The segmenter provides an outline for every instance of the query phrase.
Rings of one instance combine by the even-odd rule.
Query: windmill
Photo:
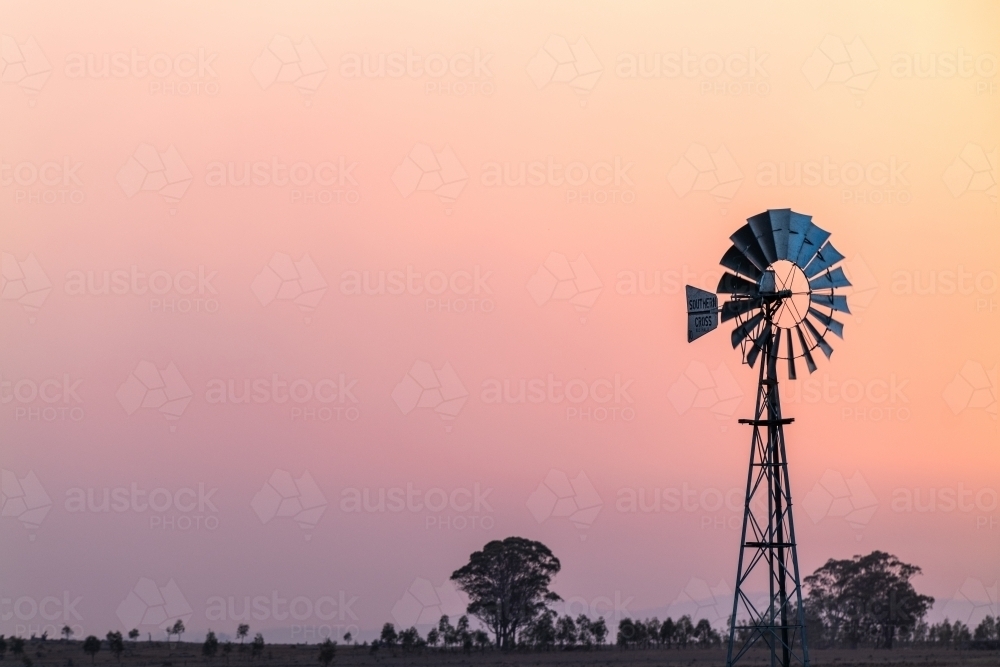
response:
[[[830,233],[813,224],[810,216],[785,209],[772,209],[754,216],[730,237],[733,243],[719,262],[729,271],[723,275],[714,293],[686,285],[689,343],[718,327],[720,321],[734,321],[731,344],[740,348],[743,361],[752,367],[760,360],[754,418],[738,420],[753,427],[741,539],[726,664],[731,667],[762,642],[770,654],[770,666],[809,665],[809,660],[783,426],[794,421],[782,416],[778,387],[778,365],[786,365],[789,380],[797,379],[797,360],[802,359],[810,374],[817,369],[813,354],[818,348],[828,359],[832,353],[829,334],[843,337],[843,324],[834,317],[835,312],[849,313],[846,296],[835,293],[850,284],[843,270],[835,265],[845,258],[829,242]],[[767,601],[750,598],[766,590]],[[730,296],[720,308],[718,294]],[[737,626],[738,614],[744,621]]]

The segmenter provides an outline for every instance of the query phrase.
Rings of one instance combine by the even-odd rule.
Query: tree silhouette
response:
[[[202,655],[208,658],[213,658],[216,654],[218,650],[219,642],[214,632],[209,629],[204,642],[202,645]]]
[[[575,621],[577,629],[577,639],[584,647],[588,649],[592,648],[593,644],[592,624],[590,620],[586,615],[581,613],[578,616]]]
[[[21,637],[15,636],[10,639],[10,649],[13,655],[23,655],[25,643],[25,640]]]
[[[562,648],[571,648],[576,645],[577,637],[577,630],[576,625],[572,617],[566,615],[558,619],[556,626],[556,640]]]
[[[179,646],[181,642],[181,636],[187,628],[184,627],[184,621],[178,618],[174,623],[174,627],[170,628],[170,632],[177,635],[177,645]]]
[[[117,631],[111,632],[109,631],[106,636],[106,640],[110,651],[114,654],[118,662],[121,663],[121,655],[124,650],[124,641],[121,632]]]
[[[248,624],[239,624],[237,630],[237,636],[240,640],[240,644],[242,645],[244,640],[248,635],[250,627]]]
[[[591,623],[590,630],[598,647],[603,646],[606,640],[608,633],[608,629],[604,617],[599,617],[597,621]]]
[[[95,656],[101,650],[101,642],[95,635],[90,635],[83,641],[83,651],[90,656],[93,664]]]
[[[380,636],[380,642],[391,649],[393,649],[397,642],[398,636],[393,624],[388,622],[383,625]]]
[[[399,639],[403,652],[407,653],[419,647],[423,642],[416,627],[411,627],[399,632]]]
[[[808,591],[807,603],[822,621],[831,639],[854,647],[870,638],[877,645],[891,649],[897,633],[910,631],[925,615],[934,601],[932,597],[917,594],[909,580],[922,572],[919,567],[900,561],[896,556],[877,550],[865,556],[857,555],[850,559],[838,560],[832,559],[802,581]]]
[[[669,617],[660,625],[659,641],[661,645],[666,645],[669,649],[673,643],[675,632],[675,625],[673,619]]]
[[[261,656],[265,647],[265,642],[261,632],[257,632],[251,644],[251,658],[255,658]]]
[[[442,615],[438,623],[437,630],[445,648],[448,649],[456,642],[455,628],[450,624],[450,618],[446,615]]]
[[[75,631],[68,625],[64,625],[61,630],[61,634],[64,640],[67,641],[71,638]]]
[[[428,632],[426,639],[427,644],[432,647],[436,647],[440,640],[440,631],[436,628],[431,628]]]
[[[545,607],[547,603],[560,600],[559,596],[549,590],[551,579],[561,568],[560,562],[544,544],[518,537],[488,542],[482,550],[471,554],[469,563],[453,573],[451,577],[471,599],[466,611],[478,618],[493,632],[497,647],[505,649],[513,647],[518,630],[528,625]]]
[[[336,652],[336,643],[334,642],[328,637],[320,646],[318,660],[324,667],[328,667],[334,660]]]

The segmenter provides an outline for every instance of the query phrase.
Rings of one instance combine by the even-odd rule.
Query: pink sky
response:
[[[235,5],[157,4],[140,9],[109,1],[95,7],[16,3],[5,11],[0,156],[3,267],[0,408],[4,506],[0,522],[0,634],[28,634],[68,623],[86,634],[135,627],[158,636],[158,616],[185,619],[193,639],[209,628],[232,635],[237,622],[218,607],[261,596],[250,626],[273,639],[307,640],[461,612],[447,577],[486,541],[516,534],[544,541],[564,563],[554,588],[579,611],[607,616],[695,613],[723,623],[731,600],[750,432],[736,418],[750,416],[756,376],[729,346],[727,329],[686,344],[683,284],[713,289],[730,233],[766,208],[794,208],[832,232],[853,283],[845,337],[814,375],[780,385],[785,412],[797,420],[786,432],[803,575],[832,558],[885,549],[925,569],[916,589],[938,599],[933,616],[977,620],[996,611],[1000,539],[996,373],[998,321],[998,10],[994,3],[745,8],[717,5],[493,3],[263,5],[251,12]],[[543,280],[563,262],[578,280],[561,299]],[[441,381],[444,403],[416,408],[420,385]],[[543,400],[515,402],[520,382],[546,387]]]

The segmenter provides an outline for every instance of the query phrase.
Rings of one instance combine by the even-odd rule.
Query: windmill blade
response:
[[[791,329],[787,329],[786,344],[788,351],[788,376],[791,381],[797,379],[793,338]]]
[[[811,223],[811,216],[798,213],[791,211],[789,217],[789,238],[786,259],[797,263],[797,259],[802,246],[805,235]]]
[[[750,298],[748,299],[735,299],[725,302],[722,307],[722,314],[721,321],[724,322],[733,319],[739,315],[761,307],[762,301],[760,298]]]
[[[825,273],[809,281],[809,284],[812,289],[831,289],[841,287],[846,287],[851,285],[842,268],[838,267],[832,271],[827,270]]]
[[[810,374],[816,371],[817,367],[812,357],[810,349],[805,340],[804,334],[799,326],[796,326],[797,335],[798,335],[799,342],[803,350],[803,356],[806,362]]]
[[[726,273],[721,277],[716,290],[717,293],[726,293],[756,296],[758,292],[757,284],[733,274]]]
[[[754,316],[744,323],[733,330],[731,337],[732,347],[735,349],[744,339],[748,337],[759,324],[764,316],[763,312],[757,312]]]
[[[804,236],[802,246],[795,262],[798,266],[803,267],[807,265],[829,237],[830,233],[820,228],[811,222]]]
[[[734,244],[753,265],[761,271],[765,270],[769,264],[761,248],[753,231],[749,225],[745,225],[729,237]]]
[[[765,212],[748,218],[748,223],[766,259],[769,265],[778,259],[776,251],[769,212]]]
[[[832,332],[840,338],[843,339],[843,324],[832,317],[810,307],[808,313],[822,323]]]
[[[849,314],[851,313],[846,296],[838,295],[832,295],[812,293],[810,297],[811,302],[818,305]]]
[[[807,278],[811,278],[825,269],[830,267],[844,259],[843,255],[833,247],[831,243],[827,242],[817,253],[813,259],[803,270]]]
[[[770,209],[769,213],[774,245],[777,259],[787,259],[790,231],[790,209]]]
[[[809,319],[802,320],[803,321],[811,335],[828,359],[831,357],[833,350],[829,344],[815,328]]]
[[[729,248],[723,256],[720,262],[721,265],[737,273],[747,277],[754,281],[758,280],[762,273],[735,245]]]
[[[772,325],[770,321],[768,321],[759,335],[754,341],[751,349],[747,354],[746,360],[749,365],[753,367],[760,353],[763,349],[765,341],[769,340],[771,333]]]

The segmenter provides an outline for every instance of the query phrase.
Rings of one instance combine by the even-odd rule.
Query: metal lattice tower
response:
[[[783,427],[794,420],[782,416],[777,374],[779,361],[786,363],[789,380],[796,380],[796,359],[802,358],[811,374],[817,369],[811,352],[818,348],[829,358],[833,350],[826,337],[830,333],[842,338],[844,325],[833,317],[834,311],[849,313],[846,297],[835,291],[850,284],[842,268],[834,268],[844,257],[828,241],[830,234],[812,223],[811,217],[786,209],[772,209],[755,216],[730,237],[733,243],[720,262],[733,273],[724,273],[715,292],[731,296],[720,308],[716,294],[687,285],[689,343],[718,327],[720,321],[735,320],[736,326],[731,335],[732,346],[741,348],[742,361],[752,367],[760,360],[754,418],[738,420],[753,427],[742,530],[727,656],[727,667],[762,649],[769,654],[771,667],[809,666],[808,648],[792,510],[792,500]]]

